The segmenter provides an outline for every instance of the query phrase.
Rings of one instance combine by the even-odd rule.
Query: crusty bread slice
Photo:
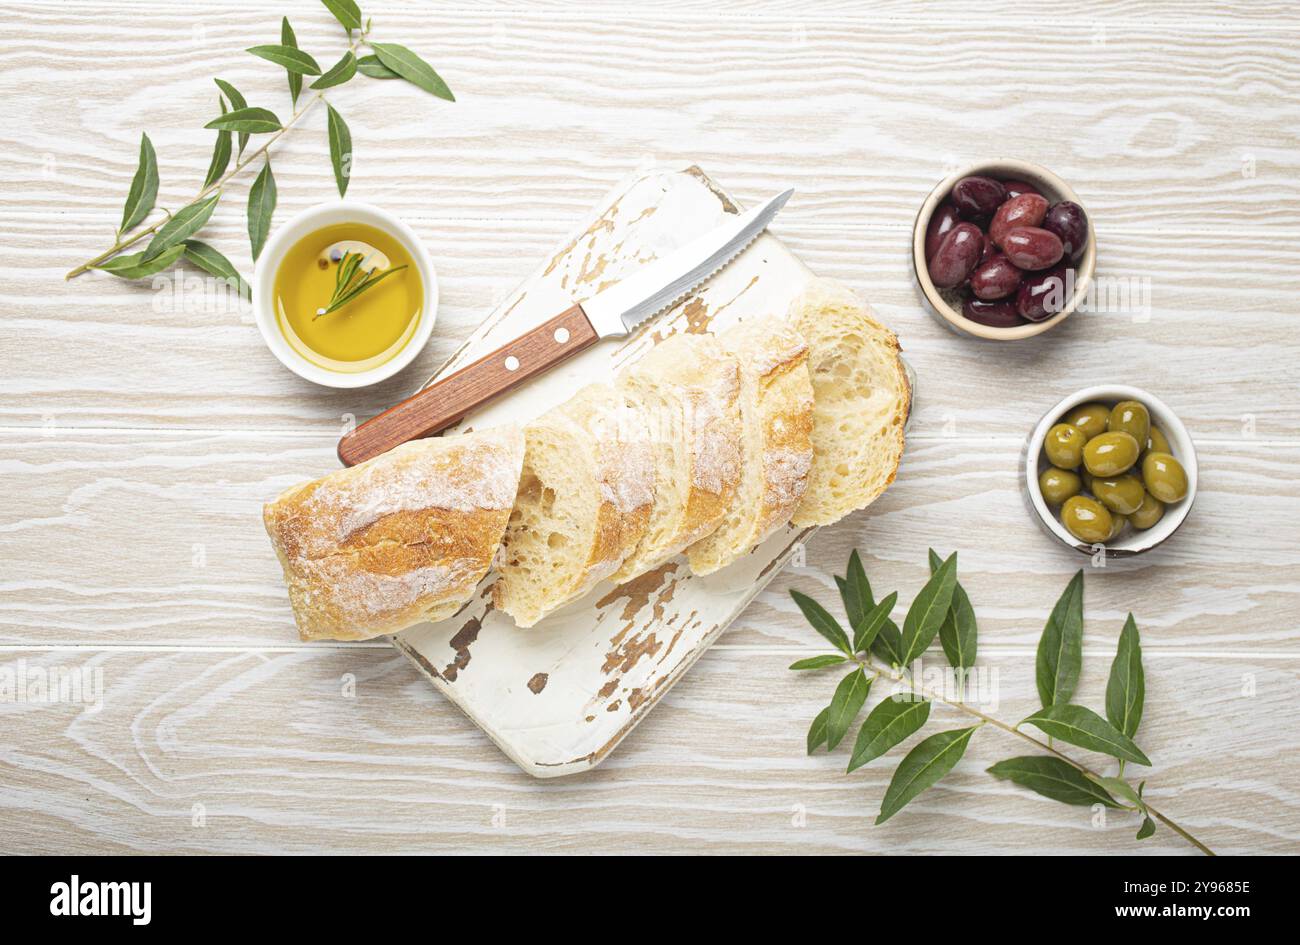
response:
[[[724,350],[736,357],[740,366],[740,407],[743,426],[741,482],[720,526],[687,550],[691,571],[701,575],[720,570],[754,548],[779,526],[787,522],[804,495],[812,462],[813,388],[807,365],[808,345],[798,333],[780,319],[769,317],[739,324],[717,337]]]
[[[807,491],[791,519],[796,526],[827,525],[872,502],[894,480],[904,449],[904,426],[910,407],[911,392],[895,334],[875,320],[869,307],[847,286],[828,280],[817,280],[791,305],[789,323],[807,339],[815,402],[813,434],[814,458]]]
[[[693,335],[672,335],[620,374],[615,384],[632,398],[647,420],[655,447],[655,500],[648,527],[637,548],[613,577],[621,581],[658,566],[717,528],[731,504],[740,476],[739,366],[735,357],[725,352],[715,338]]]
[[[525,427],[526,450],[518,496],[504,535],[499,578],[493,587],[493,602],[521,627],[531,627],[549,612],[584,593],[619,567],[644,534],[653,502],[654,455],[640,416],[630,409],[623,394],[606,384],[591,385]]]

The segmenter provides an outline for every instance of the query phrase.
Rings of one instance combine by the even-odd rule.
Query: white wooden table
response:
[[[981,623],[980,661],[1000,673],[1000,718],[1017,719],[1034,710],[1033,651],[1047,611],[1080,559],[1051,543],[1026,517],[1016,473],[1022,437],[1044,408],[1072,389],[1109,379],[1146,386],[1181,412],[1201,453],[1201,494],[1186,528],[1160,552],[1088,573],[1082,700],[1099,707],[1118,629],[1131,608],[1142,630],[1149,692],[1140,742],[1154,761],[1147,795],[1220,852],[1300,852],[1300,541],[1300,334],[1295,275],[1300,269],[1300,20],[1286,3],[1237,3],[1232,17],[1191,2],[1040,3],[1028,14],[998,0],[953,4],[724,2],[444,7],[369,0],[377,37],[409,45],[434,62],[460,98],[449,106],[403,84],[359,80],[331,94],[357,142],[350,196],[398,207],[425,239],[441,275],[442,303],[434,341],[411,369],[375,391],[334,393],[302,383],[271,358],[245,312],[92,274],[65,285],[62,273],[108,244],[147,129],[159,150],[163,206],[180,206],[207,168],[215,74],[235,82],[252,100],[288,110],[283,73],[240,50],[278,39],[278,10],[244,0],[186,15],[170,2],[13,4],[3,45],[0,311],[0,670],[67,667],[102,676],[103,708],[0,700],[0,851],[199,851],[1188,852],[1166,829],[1139,845],[1125,816],[1097,828],[1088,809],[1062,807],[991,779],[982,768],[1021,749],[996,731],[981,733],[956,772],[881,829],[870,827],[892,766],[876,764],[845,777],[845,755],[804,757],[803,734],[834,682],[786,671],[789,661],[821,649],[786,593],[794,587],[833,603],[832,576],[857,546],[875,587],[909,599],[924,579],[926,547],[956,551]],[[331,468],[338,431],[417,386],[613,183],[643,160],[694,159],[744,201],[796,186],[775,231],[818,272],[854,283],[898,332],[920,379],[920,395],[899,482],[869,511],[823,531],[599,770],[550,783],[528,779],[382,641],[369,645],[299,645],[258,505],[293,480]],[[1101,275],[1138,280],[1150,311],[1079,315],[1046,337],[1004,348],[953,337],[917,304],[906,260],[913,211],[946,167],[999,153],[1042,162],[1070,180],[1094,214]],[[279,219],[334,193],[321,112],[278,149]],[[333,62],[342,33],[316,2],[283,3],[305,48]],[[241,180],[204,234],[249,272]]]

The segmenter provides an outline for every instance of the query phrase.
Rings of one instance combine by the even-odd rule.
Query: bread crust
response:
[[[514,501],[524,454],[523,433],[512,425],[481,432],[411,441],[369,461],[293,487],[263,508],[263,521],[282,566],[301,639],[364,640],[451,615],[468,599],[490,566]]]

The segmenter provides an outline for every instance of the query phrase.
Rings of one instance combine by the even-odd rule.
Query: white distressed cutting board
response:
[[[607,582],[526,631],[490,606],[490,572],[473,601],[451,619],[410,628],[391,639],[398,648],[530,775],[552,778],[589,769],[602,761],[785,563],[808,530],[784,527],[742,561],[705,578],[693,576],[681,558],[617,587]],[[698,167],[659,167],[632,175],[612,191],[589,220],[485,321],[434,378],[454,371],[570,306],[608,287],[643,264],[676,249],[740,210]],[[626,339],[608,339],[462,421],[450,434],[509,422],[525,422],[566,399],[586,383],[610,380],[619,369],[673,333],[714,331],[750,317],[784,313],[812,273],[772,235],[765,234],[697,292]]]

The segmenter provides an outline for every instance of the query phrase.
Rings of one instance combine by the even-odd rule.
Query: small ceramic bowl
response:
[[[1102,385],[1083,389],[1061,400],[1043,415],[1028,438],[1022,459],[1023,488],[1031,512],[1046,532],[1065,545],[1090,556],[1104,549],[1106,557],[1119,558],[1140,554],[1158,546],[1177,531],[1191,510],[1197,492],[1198,466],[1194,444],[1185,426],[1163,401],[1142,389],[1124,385]],[[1142,531],[1129,526],[1116,538],[1104,545],[1094,545],[1077,539],[1064,527],[1055,511],[1044,500],[1039,485],[1039,474],[1050,465],[1042,449],[1047,432],[1071,409],[1085,403],[1098,402],[1111,406],[1122,400],[1137,400],[1147,407],[1153,424],[1165,434],[1174,456],[1185,469],[1188,480],[1187,495],[1177,503],[1168,504],[1162,518],[1152,528]]]
[[[1075,267],[1074,290],[1063,309],[1048,319],[1007,328],[990,327],[965,318],[961,311],[965,293],[960,289],[940,290],[930,279],[925,257],[925,236],[933,214],[961,178],[975,175],[991,177],[998,180],[1023,180],[1037,187],[1050,203],[1067,200],[1083,205],[1078,196],[1065,181],[1045,168],[1028,162],[1010,159],[994,159],[980,162],[961,168],[942,180],[930,193],[922,205],[914,223],[912,254],[913,269],[919,293],[936,315],[956,331],[983,339],[1013,341],[1029,338],[1050,330],[1070,316],[1085,298],[1094,275],[1096,259],[1095,234],[1089,213],[1088,244]]]
[[[294,373],[317,384],[338,388],[360,388],[388,379],[409,365],[429,341],[436,319],[438,299],[437,277],[432,261],[416,233],[397,216],[373,205],[349,200],[339,200],[318,205],[301,212],[277,228],[268,239],[255,267],[252,302],[255,319],[265,342],[275,356]],[[424,291],[420,320],[412,337],[395,357],[369,370],[351,373],[329,370],[308,360],[292,348],[279,327],[274,306],[274,281],[277,270],[286,253],[302,238],[320,228],[340,223],[361,223],[385,231],[398,239],[407,249],[420,275]]]

